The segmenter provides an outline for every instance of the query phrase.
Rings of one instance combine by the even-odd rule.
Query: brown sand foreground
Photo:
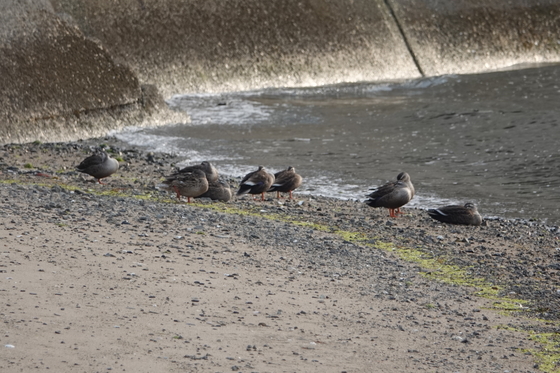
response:
[[[171,194],[153,188],[178,159],[170,155],[146,154],[106,139],[122,157],[121,170],[102,185],[91,183],[91,179],[72,170],[90,152],[87,143],[10,145],[0,147],[0,312],[2,316],[0,372],[29,372],[39,370],[59,372],[397,372],[521,372],[552,371],[557,368],[554,336],[558,333],[559,273],[559,227],[547,227],[533,222],[493,220],[480,227],[456,227],[433,222],[422,210],[406,209],[406,216],[390,220],[387,211],[370,208],[359,202],[297,195],[297,201],[277,201],[271,194],[266,202],[253,202],[248,196],[225,204],[203,200],[191,205],[174,201]],[[531,338],[535,334],[549,337],[548,341]]]

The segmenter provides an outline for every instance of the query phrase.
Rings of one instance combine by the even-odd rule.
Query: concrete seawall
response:
[[[560,2],[553,0],[538,1],[522,0],[503,1],[465,0],[452,1],[448,0],[387,0],[394,12],[398,23],[402,26],[403,34],[415,56],[421,70],[428,76],[456,73],[476,73],[506,68],[513,65],[548,62],[560,62]]]
[[[24,3],[13,0],[0,0],[0,137],[3,142],[42,140],[64,140],[101,135],[109,129],[130,125],[151,125],[168,120],[185,121],[167,112],[158,91],[166,98],[172,94],[253,89],[266,87],[319,85],[346,82],[404,79],[451,73],[479,72],[503,68],[515,64],[542,62],[560,62],[560,5],[555,1],[494,1],[490,7],[483,1],[457,0],[339,0],[203,1],[191,0],[135,1],[130,0],[100,1],[55,0]]]
[[[38,140],[61,141],[91,136],[99,136],[116,127],[137,123],[165,106],[154,87],[141,85],[136,74],[123,63],[118,63],[102,45],[90,38],[86,38],[78,28],[66,22],[56,15],[50,3],[46,1],[23,4],[13,1],[0,1],[0,137],[3,142],[22,142]]]

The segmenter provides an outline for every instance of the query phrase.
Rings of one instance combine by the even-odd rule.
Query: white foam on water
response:
[[[274,88],[236,92],[175,95],[166,101],[172,109],[187,112],[191,120],[190,124],[195,125],[215,124],[220,125],[236,125],[267,122],[271,120],[275,112],[279,110],[278,105],[270,105],[263,103],[266,97],[270,97],[276,100],[281,100],[282,98],[307,97],[314,98],[318,100],[326,96],[363,95],[367,96],[381,94],[393,91],[410,91],[420,89],[425,89],[447,83],[451,79],[458,78],[452,75],[394,82],[346,84],[301,88]]]
[[[198,151],[186,148],[180,145],[180,144],[184,139],[177,137],[152,134],[145,132],[146,129],[134,127],[128,127],[121,131],[112,133],[111,135],[122,141],[134,146],[142,147],[148,151],[158,152],[172,154],[181,157],[187,158],[191,161],[201,161],[205,159]]]
[[[129,127],[121,131],[111,133],[111,135],[122,141],[134,146],[140,147],[147,151],[171,154],[185,159],[175,165],[182,167],[193,164],[197,164],[203,161],[217,162],[226,160],[228,161],[240,159],[242,157],[216,153],[214,149],[206,151],[198,151],[193,149],[188,146],[188,140],[184,138],[175,136],[168,136],[150,133],[143,128]]]
[[[203,125],[207,124],[228,125],[236,125],[267,121],[271,115],[272,108],[261,103],[240,97],[227,94],[205,95],[189,95],[175,96],[168,101],[169,105],[175,109],[182,110],[188,113],[190,117],[192,125]]]

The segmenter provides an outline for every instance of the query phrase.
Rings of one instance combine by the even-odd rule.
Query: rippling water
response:
[[[291,165],[304,177],[304,184],[298,192],[362,200],[369,188],[395,178],[401,170],[410,173],[418,193],[410,205],[425,208],[470,201],[476,203],[484,217],[499,216],[511,218],[532,218],[555,225],[560,224],[560,66],[544,66],[535,68],[474,75],[437,77],[403,82],[367,83],[296,89],[279,89],[209,95],[187,95],[171,97],[168,102],[172,108],[188,112],[192,122],[149,129],[130,129],[116,135],[122,140],[154,150],[172,152],[184,156],[186,165],[210,159],[224,175],[242,176],[261,163],[273,172]]]

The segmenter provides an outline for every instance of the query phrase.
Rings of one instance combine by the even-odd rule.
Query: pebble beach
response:
[[[445,225],[430,218],[424,210],[404,207],[405,215],[391,219],[386,209],[372,209],[360,201],[346,201],[320,196],[294,195],[295,200],[277,199],[274,192],[263,202],[244,196],[225,203],[200,198],[190,205],[155,187],[183,160],[171,154],[145,152],[108,138],[69,143],[0,145],[0,312],[3,319],[0,372],[54,371],[59,372],[153,371],[178,372],[372,372],[426,371],[435,372],[526,372],[555,371],[559,354],[556,339],[560,311],[560,228],[529,220],[485,219],[481,227]],[[101,144],[121,163],[119,171],[99,184],[92,178],[74,171],[77,164]],[[219,174],[235,188],[243,175],[230,175],[216,163]]]

